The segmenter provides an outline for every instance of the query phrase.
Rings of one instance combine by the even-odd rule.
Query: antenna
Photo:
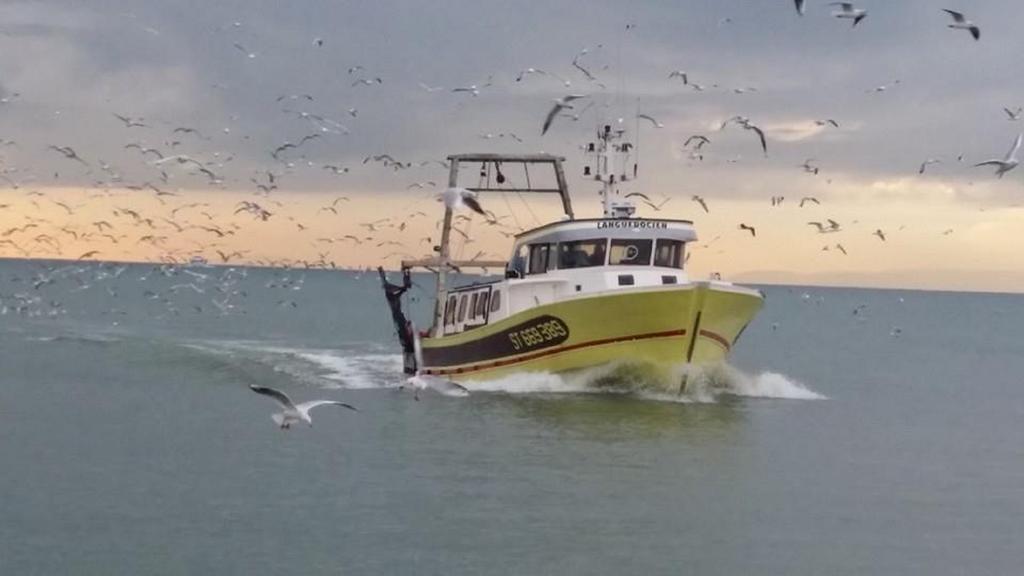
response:
[[[625,140],[625,130],[621,128],[613,129],[612,124],[606,124],[597,130],[597,141],[588,143],[585,149],[590,165],[585,167],[584,175],[602,183],[601,193],[605,218],[629,218],[636,212],[635,204],[627,200],[618,199],[616,185],[636,177],[635,170],[629,170],[630,158],[634,149],[633,144]]]

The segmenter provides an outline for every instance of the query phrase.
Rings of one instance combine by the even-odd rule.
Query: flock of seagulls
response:
[[[15,140],[0,140],[0,178],[22,195],[0,205],[0,217],[9,223],[0,233],[2,253],[34,258],[58,257],[100,261],[123,253],[127,247],[147,250],[166,265],[181,265],[196,257],[229,266],[243,262],[290,268],[332,268],[351,251],[364,247],[394,249],[386,258],[418,258],[435,250],[437,232],[410,238],[429,218],[422,202],[437,198],[453,209],[469,208],[470,216],[460,215],[455,231],[468,245],[478,238],[481,229],[471,230],[474,220],[507,238],[528,227],[513,217],[512,223],[481,207],[476,195],[463,188],[437,190],[445,160],[402,158],[397,152],[369,151],[360,164],[316,158],[328,142],[352,134],[353,127],[367,119],[357,102],[338,105],[297,85],[282,92],[262,95],[294,124],[294,134],[277,136],[265,149],[265,166],[242,175],[233,170],[235,157],[230,144],[251,138],[234,118],[221,126],[199,126],[114,110],[107,117],[125,135],[122,167],[93,156],[93,150],[55,142],[45,147],[59,169],[48,175],[30,173],[4,162],[3,150],[20,146]],[[376,171],[405,180],[395,188],[423,193],[403,211],[356,224],[351,230],[331,230],[323,219],[342,218],[353,209],[348,196],[340,196],[313,209],[314,217],[301,214],[283,196],[296,174],[316,172],[340,182],[359,171]],[[595,62],[603,45],[582,48],[561,69],[553,65],[517,67],[510,77],[513,84],[552,83],[568,93],[537,112],[542,138],[598,107],[594,93],[608,87],[602,75],[609,67]],[[239,240],[246,232],[259,236],[261,224],[286,221],[298,240],[317,248],[318,258],[270,259],[240,247]],[[765,158],[773,141],[771,123],[756,122],[745,115],[734,115],[719,124],[721,134],[690,134],[681,145],[687,160],[702,162],[713,155],[731,124],[742,129]],[[353,94],[376,94],[392,85],[392,79],[366,62],[342,67],[338,73]],[[464,103],[499,88],[495,74],[449,87],[418,81],[421,91]],[[710,83],[681,68],[660,71],[660,81],[698,92],[715,89],[755,98],[759,87],[744,85],[725,87]],[[235,21],[217,29],[226,36],[225,52],[247,61],[261,62],[266,52],[255,38],[238,35],[245,25]],[[229,209],[184,199],[190,188],[237,189],[248,186],[252,194]],[[93,181],[78,200],[44,190],[48,181],[62,182],[61,172]],[[871,26],[867,10],[853,2],[831,2],[831,17],[850,21],[852,28]],[[1004,157],[975,163],[976,167],[994,167],[997,179],[1017,168],[1020,135]],[[942,8],[950,29],[965,31],[979,42],[981,28],[962,12]],[[828,163],[809,158],[798,168],[810,177],[827,177]],[[479,133],[481,139],[523,143],[524,138],[508,130]],[[841,131],[848,120],[821,116],[813,122],[816,129]],[[641,130],[666,128],[656,114],[636,113]],[[670,198],[655,200],[640,192],[633,194],[652,212],[662,212]],[[920,162],[917,173],[942,169],[943,158],[931,157]],[[704,196],[692,195],[696,208],[710,214],[714,204]],[[15,107],[25,96],[14,91],[4,94],[0,104]],[[1020,121],[1024,107],[1003,107],[1008,122]],[[329,43],[318,35],[305,43],[306,49],[319,50]],[[756,222],[744,222],[737,228],[757,238]],[[793,1],[798,16],[814,8],[803,0]],[[789,207],[782,195],[770,197],[771,208]],[[797,207],[821,206],[817,198],[804,196]],[[881,93],[901,84],[896,80],[868,91]],[[815,222],[825,228],[820,233],[835,233],[839,228]],[[632,21],[625,29],[634,34],[637,27]],[[733,19],[723,18],[718,25],[729,25]],[[737,157],[723,160],[730,164],[742,161]]]

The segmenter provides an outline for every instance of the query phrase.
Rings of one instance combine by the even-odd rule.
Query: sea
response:
[[[368,272],[0,260],[0,575],[223,574],[504,574],[531,575],[714,574],[718,575],[1019,574],[1024,568],[1024,296],[763,285],[767,305],[738,342],[727,366],[677,382],[652,382],[615,368],[574,375],[528,374],[505,378],[463,397],[424,390],[416,397],[404,384],[398,345],[376,274]],[[325,407],[313,410],[313,424],[280,431],[270,417],[276,404],[248,390],[250,385],[273,386],[299,400],[328,399],[353,403],[358,412]],[[416,276],[410,304],[421,324],[429,309],[429,278]]]

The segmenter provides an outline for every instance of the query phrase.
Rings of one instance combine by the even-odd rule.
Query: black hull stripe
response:
[[[461,374],[511,365],[524,362],[551,355],[583,348],[603,345],[620,342],[684,336],[688,333],[685,329],[652,333],[623,337],[595,340],[546,350],[514,358],[483,363],[453,369],[427,368],[422,371],[427,375],[438,375]]]

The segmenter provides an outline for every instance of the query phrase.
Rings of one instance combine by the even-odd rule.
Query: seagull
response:
[[[839,251],[843,253],[844,256],[848,255],[846,249],[839,243],[838,242],[835,246]]]
[[[530,74],[535,74],[546,75],[548,73],[538,68],[529,67],[524,69],[519,72],[515,80],[517,82],[522,82],[523,78]]]
[[[805,0],[795,0],[795,7],[798,15],[803,16],[805,13]]]
[[[976,41],[980,40],[980,31],[979,27],[969,20],[968,21],[962,13],[947,9],[943,9],[943,11],[949,14],[953,19],[954,23],[948,25],[949,28],[956,29],[968,30]]]
[[[833,2],[828,5],[839,6],[841,10],[831,13],[833,17],[852,19],[853,21],[852,27],[856,27],[857,24],[867,16],[867,10],[858,8],[855,8],[852,2]]]
[[[830,125],[836,128],[840,127],[839,123],[833,119],[828,118],[826,119],[820,119],[814,121],[815,125],[819,126],[823,126]]]
[[[1013,121],[1017,121],[1021,119],[1022,112],[1024,112],[1024,108],[1020,107],[1017,107],[1016,111],[1012,111],[1008,108],[1003,107],[1003,111],[1008,115],[1008,120]]]
[[[752,130],[758,135],[764,154],[767,158],[767,148],[765,136],[763,130],[751,123],[750,119],[742,116],[734,116],[721,124],[720,130],[723,130],[730,123],[735,123],[747,130]]]
[[[872,234],[880,238],[881,241],[886,241],[886,237],[884,233],[881,229],[876,229],[876,231]]]
[[[1003,159],[997,159],[989,160],[975,164],[975,167],[990,165],[997,166],[996,175],[1001,179],[1005,173],[1010,171],[1017,167],[1020,161],[1016,158],[1016,154],[1019,149],[1024,138],[1024,134],[1019,134],[1015,141],[1013,146]]]
[[[820,172],[820,168],[811,164],[815,160],[812,158],[808,158],[801,166],[805,172],[810,173],[816,175]],[[801,206],[802,206],[803,201],[802,199]]]
[[[668,77],[670,79],[677,77],[681,79],[684,85],[688,85],[688,76],[686,72],[681,70],[675,70],[670,73]]]
[[[695,149],[699,150],[705,145],[710,143],[710,140],[706,136],[700,135],[692,135],[684,142],[683,146],[688,147],[692,141],[696,141],[697,143]]]
[[[468,207],[475,212],[486,217],[487,215],[477,200],[475,193],[464,188],[453,187],[448,189],[442,194],[442,198],[447,208],[454,210],[464,207]]]
[[[706,213],[710,213],[706,203],[705,199],[698,195],[692,196],[692,200],[700,204]]]
[[[326,400],[317,400],[294,404],[286,394],[274,388],[250,385],[250,389],[255,392],[272,398],[282,405],[283,411],[272,415],[272,419],[282,429],[289,429],[293,423],[306,422],[312,427],[309,411],[313,408],[324,405],[337,405],[354,411],[358,411],[354,406],[342,402]]]
[[[921,164],[919,170],[919,174],[924,174],[928,165],[934,164],[941,163],[941,159],[932,158],[928,158]]]
[[[135,119],[114,113],[113,115],[117,118],[124,123],[127,128],[136,127],[147,127],[147,125],[143,123],[142,118]]]
[[[820,205],[820,204],[819,200],[813,197],[803,197],[799,203],[799,207],[802,208],[803,207],[805,203],[810,202]]]
[[[251,52],[244,47],[244,46],[239,43],[234,43],[233,46],[244,54],[250,59],[255,59],[257,55],[253,52]]]
[[[751,233],[752,237],[756,237],[756,229],[752,226],[747,225],[743,223],[739,223],[738,229],[745,230],[749,231]]]
[[[544,135],[548,130],[554,119],[564,108],[573,109],[569,102],[586,97],[583,95],[567,95],[556,100],[554,105],[548,113],[542,128],[542,135]]]
[[[820,222],[807,222],[808,225],[811,225],[816,227],[819,233],[837,232],[840,228],[839,224],[833,220],[829,219],[829,226],[827,227]]]
[[[418,402],[420,390],[432,389],[442,394],[442,395],[464,397],[469,395],[469,391],[463,386],[453,381],[434,376],[418,374],[409,378],[405,381],[405,385],[410,386],[414,391],[414,397]]]
[[[75,160],[83,164],[88,165],[82,158],[78,156],[76,152],[69,146],[62,146],[49,145],[48,148],[56,151],[60,153],[69,159]]]
[[[655,128],[662,128],[665,126],[649,115],[645,114],[638,114],[636,117],[639,119],[644,119],[649,121],[653,124]]]

